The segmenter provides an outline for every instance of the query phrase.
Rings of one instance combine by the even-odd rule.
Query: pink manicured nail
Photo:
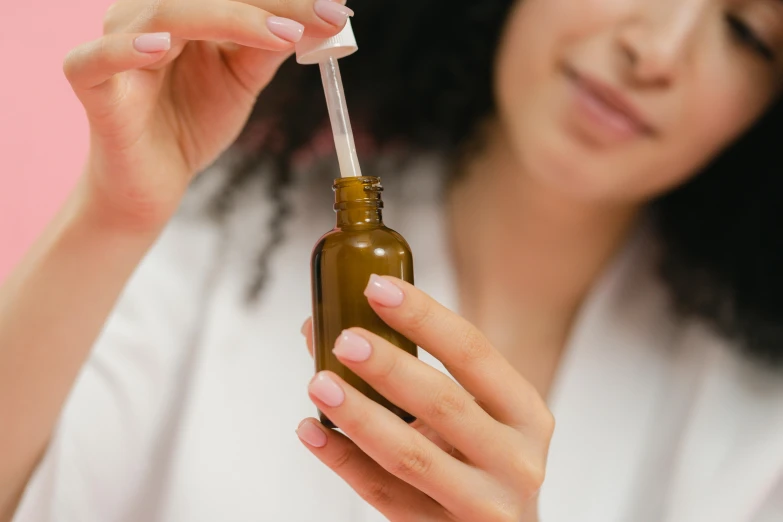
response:
[[[275,36],[292,43],[297,43],[302,39],[304,32],[304,26],[300,23],[290,19],[274,16],[268,17],[266,23],[268,28]]]
[[[309,388],[310,393],[328,406],[333,408],[338,407],[345,401],[345,395],[342,389],[329,375],[322,372],[317,375],[311,382]]]
[[[349,17],[354,16],[354,11],[351,9],[337,2],[330,0],[317,0],[314,5],[314,10],[317,15],[326,22],[336,26],[341,27],[345,25]]]
[[[404,294],[402,290],[394,284],[385,279],[373,274],[370,278],[368,285],[365,290],[364,295],[369,299],[383,306],[391,308],[399,307],[403,302],[404,298]]]
[[[323,448],[327,443],[327,435],[311,420],[307,419],[300,424],[296,431],[297,435],[302,441],[311,446],[317,448]]]
[[[372,353],[372,346],[365,338],[351,331],[346,330],[342,332],[336,343],[333,353],[340,358],[348,361],[357,362],[363,362],[368,360]]]
[[[166,32],[167,33],[151,33],[138,36],[133,43],[134,47],[138,52],[147,53],[154,53],[168,51],[171,47],[171,34]]]

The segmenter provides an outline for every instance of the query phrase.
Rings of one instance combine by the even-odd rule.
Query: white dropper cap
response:
[[[328,108],[342,177],[360,177],[361,173],[343,87],[338,60],[355,53],[359,49],[349,19],[343,30],[335,36],[327,39],[303,38],[297,45],[297,62],[304,65],[319,64]]]
[[[349,19],[341,32],[334,36],[328,39],[307,37],[302,38],[296,47],[297,62],[303,65],[312,65],[322,63],[330,58],[339,59],[349,56],[357,51],[358,47],[354,33],[352,29],[351,20]]]

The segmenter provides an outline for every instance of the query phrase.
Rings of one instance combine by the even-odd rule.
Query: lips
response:
[[[577,105],[581,112],[597,126],[597,130],[621,139],[627,139],[640,136],[653,134],[654,130],[640,110],[618,89],[596,78],[569,68],[566,72],[576,88],[577,93]]]

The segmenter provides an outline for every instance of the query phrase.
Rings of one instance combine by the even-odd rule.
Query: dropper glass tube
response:
[[[346,102],[343,84],[337,59],[329,56],[328,60],[319,64],[330,118],[340,167],[341,177],[361,177],[361,171]]]

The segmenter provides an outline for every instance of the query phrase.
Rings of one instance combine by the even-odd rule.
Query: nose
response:
[[[618,44],[630,63],[634,80],[643,84],[668,85],[674,81],[682,67],[691,57],[708,8],[713,0],[643,0],[638,2],[632,17],[621,28],[618,34]]]

